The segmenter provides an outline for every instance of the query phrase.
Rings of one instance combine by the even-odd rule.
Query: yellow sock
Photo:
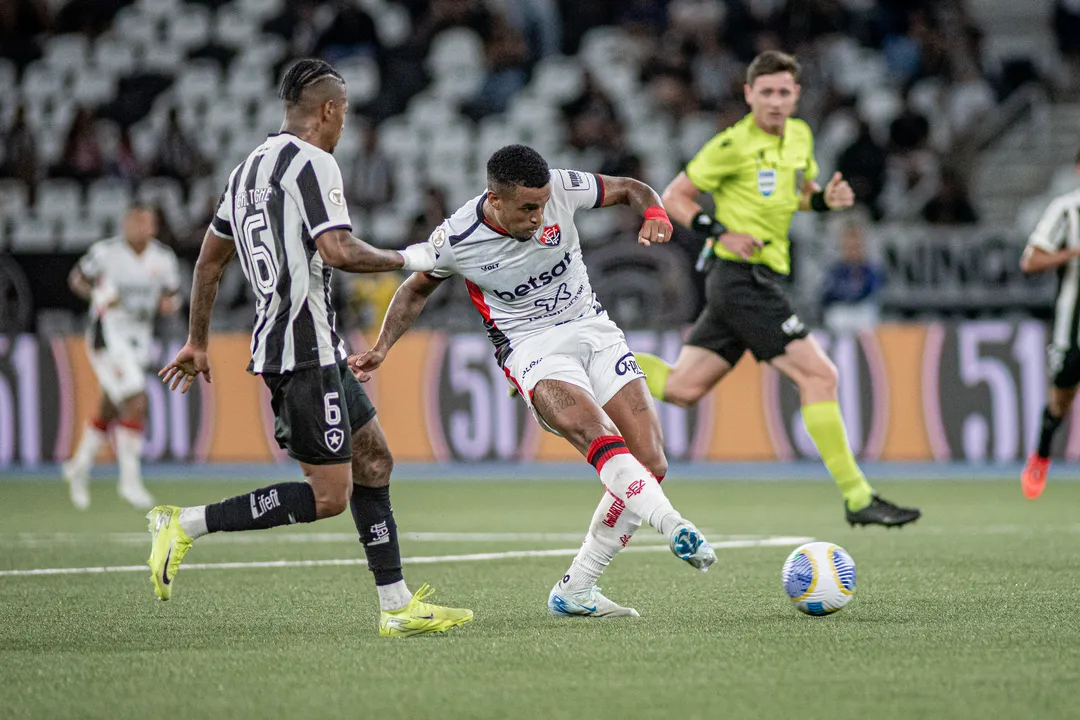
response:
[[[656,399],[662,401],[664,400],[664,390],[672,367],[659,357],[648,353],[634,353],[635,359],[638,365],[645,374],[647,385],[651,395]]]
[[[850,448],[838,403],[834,401],[827,401],[802,406],[802,415],[806,429],[813,440],[828,470],[841,491],[850,510],[857,511],[869,505],[872,498],[872,489],[858,466]]]

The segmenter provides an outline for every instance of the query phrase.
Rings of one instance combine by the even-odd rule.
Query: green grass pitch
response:
[[[171,602],[156,601],[146,571],[37,576],[0,575],[0,718],[362,718],[423,720],[429,718],[671,718],[1075,718],[1080,668],[1080,613],[1077,609],[1080,483],[1053,483],[1039,502],[1024,501],[1014,480],[880,483],[884,496],[923,507],[924,518],[906,530],[848,529],[835,488],[826,482],[682,483],[675,477],[664,486],[676,505],[716,540],[750,536],[749,547],[721,548],[715,569],[702,576],[664,552],[646,550],[658,537],[646,527],[601,580],[606,594],[641,611],[640,620],[556,620],[546,612],[546,593],[568,565],[569,556],[405,563],[409,586],[431,583],[444,603],[474,608],[477,621],[442,635],[390,640],[376,636],[377,600],[369,574],[363,566],[181,569]],[[400,481],[394,489],[395,512],[402,532],[426,533],[403,540],[405,558],[576,548],[601,492],[599,482]],[[118,501],[110,484],[95,483],[92,509],[82,514],[69,507],[62,483],[0,481],[0,570],[142,565],[149,552],[144,518]],[[779,569],[793,544],[752,546],[759,538],[810,537],[844,545],[858,564],[857,596],[840,614],[820,619],[798,615],[782,592]],[[348,515],[307,526],[197,541],[184,564],[363,558]],[[204,504],[261,482],[150,482],[160,502]]]

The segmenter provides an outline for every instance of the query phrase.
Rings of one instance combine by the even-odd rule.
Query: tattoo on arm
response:
[[[235,253],[235,246],[232,241],[220,237],[208,229],[204,238],[198,261],[196,263],[191,294],[188,343],[199,348],[206,348],[208,341],[211,313],[218,290],[220,280],[228,263]]]
[[[632,408],[632,415],[637,415],[649,412],[649,404],[642,402]]]

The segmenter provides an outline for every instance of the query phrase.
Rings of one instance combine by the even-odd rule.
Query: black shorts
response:
[[[1074,345],[1066,349],[1051,345],[1047,349],[1047,371],[1053,387],[1061,389],[1072,389],[1080,385],[1080,348]]]
[[[351,435],[375,416],[375,409],[363,388],[343,361],[337,365],[309,368],[282,374],[263,374],[262,378],[271,391],[271,403],[275,418],[275,438],[281,448],[285,449],[292,458],[308,464],[335,464],[351,462]]]
[[[686,344],[707,349],[719,355],[734,367],[746,350],[750,351],[759,362],[766,362],[783,354],[791,341],[807,337],[809,331],[797,315],[783,285],[784,276],[763,265],[717,259],[706,277],[706,305],[693,327]]]

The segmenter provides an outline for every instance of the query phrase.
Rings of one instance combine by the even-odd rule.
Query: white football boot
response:
[[[578,591],[570,591],[560,587],[561,582],[555,585],[549,594],[548,605],[549,610],[555,617],[641,617],[635,609],[621,606],[604,596],[597,585]]]
[[[715,552],[702,534],[692,523],[684,522],[674,529],[669,539],[669,546],[673,554],[702,572],[706,572],[717,560]]]

